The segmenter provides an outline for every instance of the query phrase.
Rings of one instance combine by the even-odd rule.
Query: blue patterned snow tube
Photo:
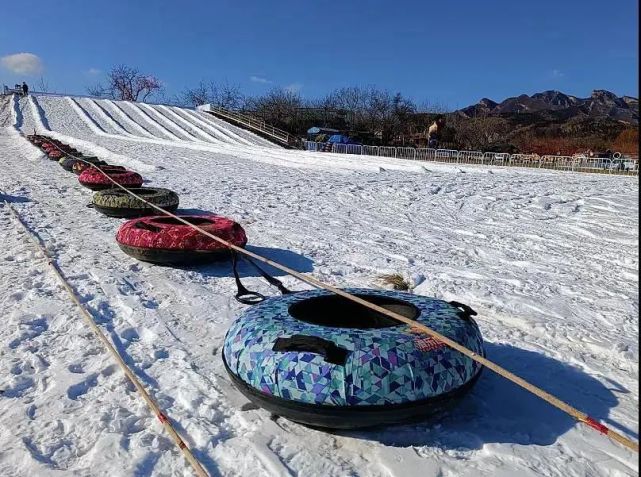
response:
[[[225,366],[235,386],[253,402],[273,413],[308,425],[332,428],[357,428],[414,421],[443,410],[452,404],[474,385],[483,366],[427,335],[414,332],[410,327],[325,290],[312,290],[269,299],[245,311],[232,325],[225,338],[223,356]],[[476,313],[465,305],[402,292],[365,289],[346,289],[351,293],[423,324],[479,354],[484,355],[483,341],[477,323],[470,317]]]

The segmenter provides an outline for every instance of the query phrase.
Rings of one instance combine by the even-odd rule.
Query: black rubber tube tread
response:
[[[112,188],[112,184],[105,184],[85,183],[81,183],[81,185],[93,191],[101,191]],[[136,187],[130,187],[124,184],[121,185],[126,188],[138,188]]]
[[[98,211],[109,217],[120,218],[135,218],[158,214],[157,209],[147,208],[124,208],[118,207],[114,208],[110,207],[104,207],[93,204],[93,208]],[[173,206],[159,206],[163,209],[172,213],[176,212],[178,205]]]
[[[95,208],[123,209],[123,211],[128,209],[147,210],[155,215],[155,209],[146,204],[135,197],[131,196],[121,189],[117,188],[111,188],[95,193],[92,201]],[[179,198],[177,194],[169,189],[149,187],[129,188],[133,193],[141,196],[150,203],[168,210],[170,208],[177,209],[179,202]]]
[[[423,421],[431,416],[449,409],[468,393],[482,374],[482,367],[474,377],[460,387],[438,396],[403,404],[348,406],[317,405],[306,403],[300,403],[260,392],[242,380],[230,370],[221,352],[224,366],[235,387],[252,402],[274,414],[308,426],[329,429],[354,429],[404,424]]]
[[[122,251],[136,259],[160,265],[197,265],[214,262],[228,260],[231,256],[229,250],[224,249],[213,251],[183,250],[153,249],[140,247],[136,247],[118,243]]]
[[[82,162],[89,162],[89,163],[98,165],[99,164],[106,164],[105,162],[99,159],[94,157],[90,157],[86,158],[85,157],[81,157],[77,159],[82,159]]]
[[[65,157],[61,159],[60,159],[59,163],[61,167],[67,171],[71,172],[72,170],[73,164],[78,161],[77,159],[69,157]]]

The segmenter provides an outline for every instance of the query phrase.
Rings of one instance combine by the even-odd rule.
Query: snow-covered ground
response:
[[[236,219],[246,229],[252,250],[335,285],[372,287],[381,273],[401,272],[415,283],[415,293],[462,301],[477,309],[488,357],[634,439],[638,439],[638,178],[484,167],[459,167],[381,158],[355,157],[285,150],[203,113],[175,108],[73,98],[3,98],[0,114],[0,187],[31,230],[42,238],[89,309],[133,369],[171,417],[211,475],[387,476],[638,475],[637,456],[487,371],[470,394],[450,412],[422,424],[369,431],[328,433],[312,430],[252,407],[232,386],[221,365],[220,350],[227,326],[245,308],[234,300],[234,283],[227,264],[181,269],[148,265],[122,254],[113,239],[121,220],[107,218],[86,207],[92,194],[78,185],[76,177],[45,158],[18,133],[45,132],[88,152],[139,171],[151,184],[176,190],[183,210],[216,212]],[[72,475],[87,476],[190,475],[189,468],[158,423],[87,328],[45,263],[5,209],[0,208],[3,236],[0,267],[0,475]],[[275,293],[245,267],[246,284],[267,294]],[[281,277],[291,289],[304,288],[291,277]]]

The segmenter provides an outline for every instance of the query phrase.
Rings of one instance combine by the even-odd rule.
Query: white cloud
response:
[[[5,56],[0,59],[2,66],[13,73],[28,75],[36,75],[41,73],[44,69],[41,59],[37,55],[30,53],[18,53]]]
[[[552,78],[561,78],[565,76],[565,74],[561,71],[557,69],[553,69],[552,71],[551,69],[550,76]]]
[[[89,68],[86,72],[88,75],[95,76],[101,74],[102,72],[100,69],[91,67],[93,68]]]
[[[265,84],[269,84],[273,82],[263,77],[255,76],[251,76],[250,79],[250,81],[257,83]]]
[[[288,85],[283,88],[286,92],[291,93],[298,93],[302,90],[303,84],[299,83],[293,83]]]

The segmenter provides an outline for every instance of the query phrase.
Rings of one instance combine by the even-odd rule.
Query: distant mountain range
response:
[[[508,98],[499,103],[487,98],[481,99],[478,103],[459,110],[459,114],[467,118],[493,116],[512,117],[523,114],[528,114],[551,120],[559,120],[564,121],[583,118],[600,119],[607,118],[627,124],[639,125],[639,103],[638,98],[627,96],[619,97],[614,93],[604,90],[594,90],[589,98],[580,98],[554,90],[550,90],[530,95],[525,94],[515,97]]]

